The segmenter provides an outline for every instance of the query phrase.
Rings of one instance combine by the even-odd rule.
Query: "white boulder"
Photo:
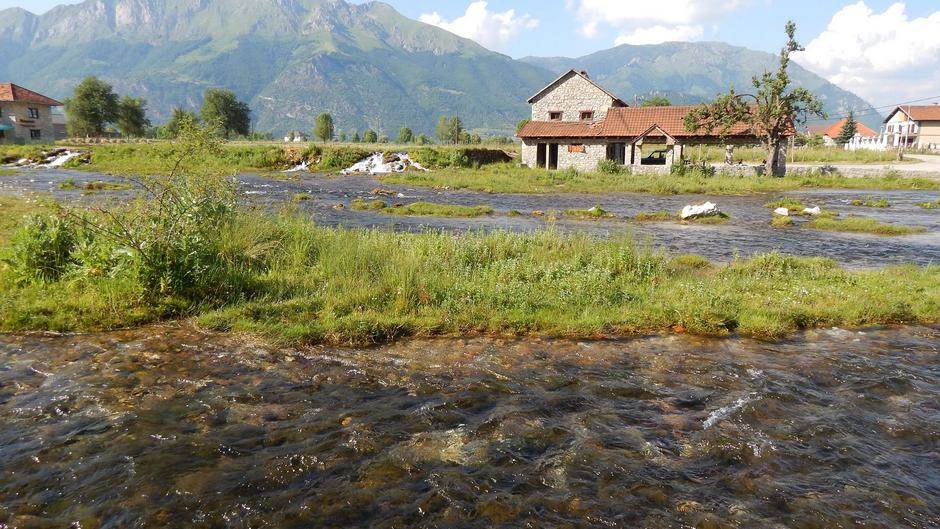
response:
[[[806,208],[803,210],[803,214],[808,215],[817,215],[821,214],[821,208],[818,206],[811,208]]]
[[[784,207],[781,207],[774,210],[774,214],[776,215],[785,216],[789,216],[789,209]]]
[[[716,204],[710,202],[706,202],[702,204],[692,205],[688,205],[684,207],[680,215],[683,220],[705,217],[722,215]]]

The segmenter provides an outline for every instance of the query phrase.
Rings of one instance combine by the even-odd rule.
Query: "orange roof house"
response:
[[[17,102],[37,104],[43,106],[64,106],[61,102],[12,83],[0,83],[0,102]]]
[[[56,139],[55,125],[53,121],[52,107],[64,106],[61,102],[33,91],[12,83],[0,83],[0,142],[28,142],[51,141]]]
[[[811,135],[824,137],[825,144],[834,145],[836,140],[841,134],[844,127],[847,121],[847,117],[832,124],[816,124],[807,126],[807,132]],[[856,127],[857,135],[869,138],[877,136],[876,132],[862,123],[857,122]]]
[[[930,105],[902,105],[895,108],[885,120],[885,134],[890,145],[900,147],[900,146],[940,151],[940,103]]]

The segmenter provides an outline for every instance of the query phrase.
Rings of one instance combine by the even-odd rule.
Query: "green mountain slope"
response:
[[[311,130],[318,112],[331,111],[341,131],[372,129],[393,136],[401,125],[410,125],[416,132],[431,133],[440,114],[460,114],[467,126],[483,133],[511,133],[516,122],[530,113],[525,100],[566,68],[587,69],[593,77],[626,100],[653,93],[665,94],[677,103],[707,100],[730,85],[746,87],[751,75],[774,65],[772,55],[716,43],[673,43],[654,46],[622,46],[577,59],[557,58],[529,58],[517,61],[441,29],[409,19],[383,3],[350,4],[342,0],[88,0],[80,4],[61,6],[39,16],[17,8],[0,11],[0,81],[12,81],[57,98],[66,98],[83,77],[94,74],[113,83],[119,92],[147,98],[153,122],[165,121],[174,106],[196,109],[206,88],[227,87],[252,105],[255,130],[281,133],[290,130]],[[863,100],[796,66],[793,77],[821,95],[834,116],[848,109],[871,109]]]
[[[332,111],[340,130],[362,130],[368,127],[393,135],[402,124],[430,134],[440,114],[460,114],[469,126],[482,131],[507,132],[528,110],[525,100],[534,89],[550,80],[552,73],[490,51],[469,40],[407,18],[381,2],[354,6],[341,0],[91,0],[75,6],[60,6],[40,17],[21,10],[0,11],[0,76],[59,98],[67,97],[76,83],[85,75],[97,75],[113,83],[118,91],[146,97],[155,122],[166,118],[174,105],[196,108],[206,87],[228,87],[251,104],[257,131],[310,130],[317,112]]]
[[[528,57],[520,60],[558,73],[573,68],[588,70],[594,79],[632,104],[634,96],[665,95],[675,104],[695,103],[708,100],[733,85],[741,92],[751,88],[751,77],[766,70],[774,70],[779,59],[774,55],[717,42],[703,42],[687,43],[673,42],[656,45],[633,46],[623,45],[579,58],[544,58]],[[834,118],[846,115],[850,109],[861,115],[859,119],[876,130],[880,127],[880,117],[873,107],[862,99],[794,63],[790,71],[794,82],[811,90],[823,100],[827,113]]]

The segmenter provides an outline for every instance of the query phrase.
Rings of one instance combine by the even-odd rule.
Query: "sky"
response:
[[[405,15],[438,26],[481,43],[488,48],[517,58],[529,55],[578,57],[620,44],[654,44],[667,41],[717,40],[754,49],[776,53],[784,43],[783,24],[790,18],[798,24],[798,38],[807,48],[795,58],[801,65],[881,107],[928,97],[940,101],[940,0],[520,0],[385,0]],[[19,6],[38,14],[66,1],[58,0],[0,0],[0,8]]]

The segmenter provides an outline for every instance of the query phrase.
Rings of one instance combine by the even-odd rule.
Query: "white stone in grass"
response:
[[[784,207],[781,207],[774,210],[774,214],[781,216],[789,216],[789,209]]]
[[[716,204],[710,202],[706,202],[702,204],[692,205],[688,205],[684,207],[680,215],[683,220],[697,218],[722,215]]]
[[[821,214],[821,208],[818,206],[811,208],[805,208],[803,211],[804,214],[809,215],[817,215]]]

